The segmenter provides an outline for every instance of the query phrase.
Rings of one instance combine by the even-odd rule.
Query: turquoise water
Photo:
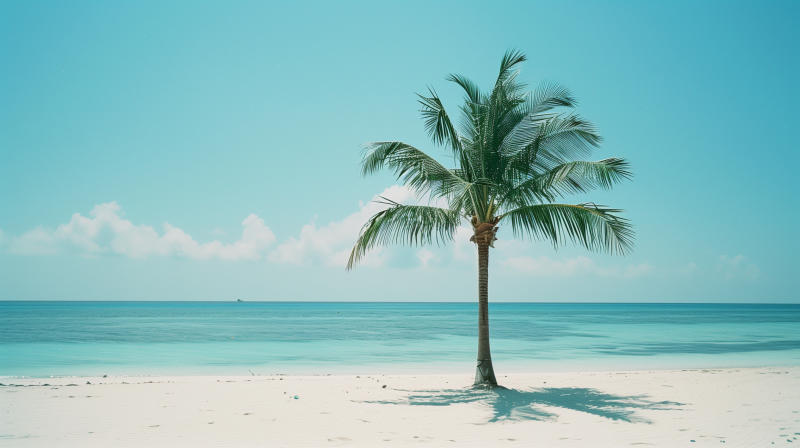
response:
[[[204,302],[0,302],[0,376],[94,376],[98,375],[297,374],[473,372],[477,346],[477,304],[469,303]],[[800,365],[800,305],[490,303],[490,318],[493,359],[497,373],[525,372],[731,367],[770,365]]]

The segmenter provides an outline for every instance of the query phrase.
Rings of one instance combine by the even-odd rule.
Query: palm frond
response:
[[[432,197],[448,196],[454,192],[468,188],[467,182],[456,174],[457,172],[446,168],[440,163],[424,152],[412,146],[402,142],[373,142],[365,145],[365,150],[362,162],[362,175],[369,175],[385,167],[393,171],[399,178],[403,178],[404,184],[410,187],[418,197],[431,193]]]
[[[589,250],[616,254],[625,254],[631,251],[633,246],[634,232],[629,221],[616,215],[624,210],[613,209],[590,203],[573,205],[565,204],[541,204],[518,208],[505,214],[500,218],[509,220],[515,236],[527,235],[536,240],[550,240],[554,247],[562,246],[567,238]]]
[[[541,173],[552,169],[559,165],[581,157],[587,156],[602,143],[602,138],[592,123],[588,122],[577,115],[571,114],[570,115],[554,117],[537,124],[532,139],[525,145],[508,155],[506,166],[506,175],[511,176],[511,170],[528,175]]]
[[[629,163],[623,158],[610,158],[597,161],[575,161],[562,164],[542,174],[534,176],[508,190],[499,202],[503,204],[512,204],[518,207],[545,202],[551,202],[557,197],[562,197],[567,194],[582,193],[598,188],[611,189],[616,183],[633,178]]]
[[[420,99],[419,102],[422,106],[421,113],[423,117],[425,128],[434,144],[446,145],[455,153],[460,152],[460,143],[457,132],[450,119],[439,97],[433,89],[429,88],[430,98],[417,94]]]
[[[351,253],[347,266],[347,270],[351,269],[363,258],[367,251],[377,246],[384,246],[394,243],[405,243],[412,245],[441,244],[452,240],[457,228],[461,221],[460,214],[451,210],[429,206],[403,205],[382,197],[381,203],[387,204],[391,207],[378,213],[369,219],[362,229],[359,237]]]
[[[480,90],[475,83],[463,76],[456,74],[450,74],[444,79],[455,83],[462,87],[466,94],[466,98],[469,102],[476,103],[481,103],[481,95]]]
[[[536,136],[542,123],[562,115],[552,109],[560,107],[572,108],[578,105],[568,88],[557,83],[544,81],[532,94],[527,95],[525,103],[518,106],[516,113],[519,118],[509,124],[513,126],[506,134],[500,149],[503,153],[510,153],[532,141]]]
[[[519,50],[509,49],[504,55],[501,61],[500,71],[497,79],[496,86],[508,80],[514,73],[514,70],[517,65],[527,60],[527,56]]]
[[[565,85],[550,81],[544,81],[539,86],[530,96],[530,112],[534,114],[538,114],[549,110],[555,107],[566,107],[573,108],[578,105],[577,101],[573,96],[570,90]]]
[[[616,184],[622,181],[631,179],[633,174],[630,170],[630,164],[623,158],[609,158],[597,161],[573,161],[558,166],[550,170],[543,178],[542,188],[546,190],[563,188],[564,193],[580,193],[597,188],[609,190]]]

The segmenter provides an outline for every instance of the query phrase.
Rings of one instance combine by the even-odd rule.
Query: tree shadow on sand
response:
[[[527,391],[498,387],[493,389],[451,389],[420,391],[403,391],[410,393],[406,398],[396,401],[369,401],[365,403],[398,404],[416,406],[446,406],[462,403],[478,403],[489,408],[493,415],[487,422],[535,420],[542,421],[557,419],[558,415],[543,408],[552,407],[574,410],[614,420],[636,423],[650,423],[650,421],[636,414],[636,410],[671,410],[684,404],[666,401],[656,402],[648,400],[646,396],[620,396],[601,392],[595,389],[581,388],[546,388]]]

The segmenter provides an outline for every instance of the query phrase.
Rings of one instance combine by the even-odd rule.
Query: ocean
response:
[[[477,346],[477,303],[202,302],[36,302],[0,301],[0,377],[100,376],[105,375],[155,375],[394,374],[474,372]],[[606,371],[800,365],[800,305],[705,304],[490,303],[490,327],[493,361],[497,374],[521,372]]]

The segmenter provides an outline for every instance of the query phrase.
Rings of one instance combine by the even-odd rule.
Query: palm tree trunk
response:
[[[481,242],[478,243],[479,278],[479,340],[478,349],[477,366],[474,384],[481,385],[496,386],[497,384],[492,364],[490,351],[489,334],[488,291],[488,273],[489,251],[489,244]]]

